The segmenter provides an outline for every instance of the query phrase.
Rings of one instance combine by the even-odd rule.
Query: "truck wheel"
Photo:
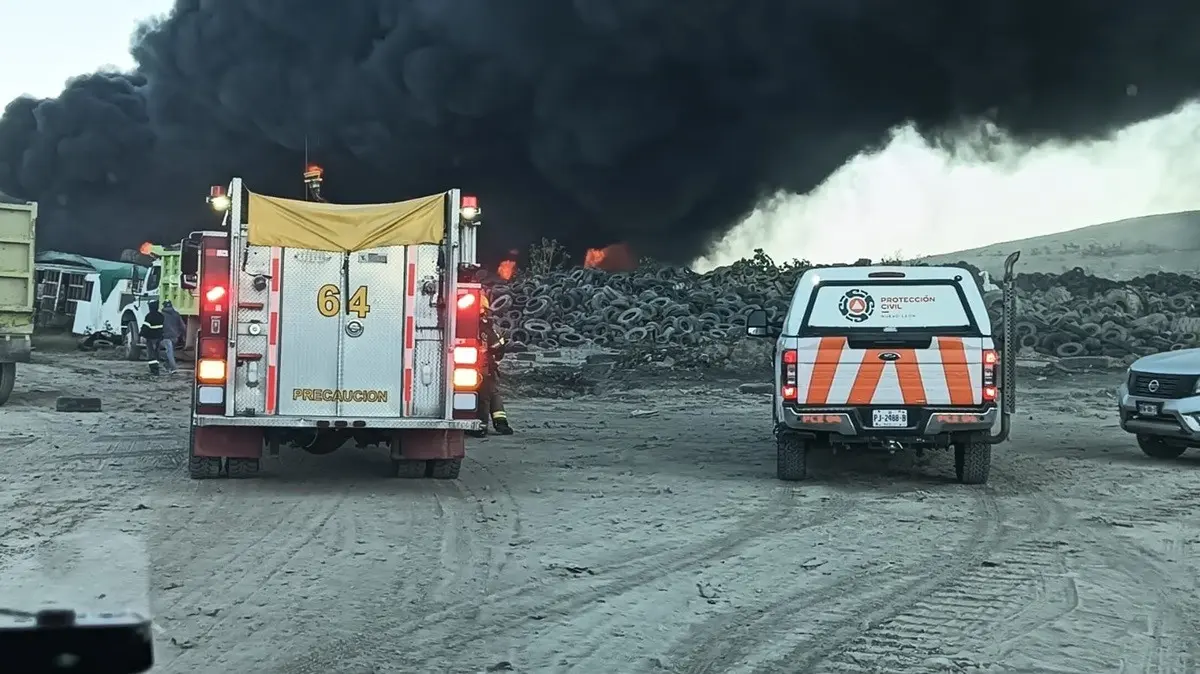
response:
[[[807,441],[795,435],[788,433],[778,433],[777,438],[777,479],[785,481],[801,481],[807,477],[807,459],[808,445]]]
[[[16,363],[10,362],[0,362],[0,407],[8,401],[15,386],[16,372]]]
[[[395,477],[406,479],[416,479],[426,477],[427,465],[428,462],[423,460],[415,460],[393,459],[392,464]]]
[[[260,459],[236,458],[229,458],[226,460],[227,466],[227,474],[230,479],[243,479],[257,477],[260,470]]]
[[[189,461],[188,465],[189,475],[192,479],[210,479],[219,478],[221,473],[221,459],[218,457],[198,457],[193,454],[194,450],[194,428],[190,431],[189,438]]]
[[[1178,445],[1170,444],[1161,438],[1147,435],[1137,435],[1137,441],[1140,448],[1147,456],[1157,459],[1168,460],[1178,458],[1187,448],[1183,445]],[[0,387],[0,393],[2,393],[2,387]]]
[[[434,479],[451,480],[458,479],[462,463],[461,459],[440,459],[428,461],[426,476]]]
[[[954,448],[956,477],[961,484],[986,484],[989,479],[992,449],[992,445],[981,442],[970,442],[963,444],[956,444]]]
[[[130,321],[125,324],[123,334],[125,341],[125,355],[127,360],[132,361],[137,361],[141,360],[142,350],[139,340],[139,333],[136,321]]]

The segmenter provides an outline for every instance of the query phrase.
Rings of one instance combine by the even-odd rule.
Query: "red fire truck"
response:
[[[480,283],[475,247],[480,211],[477,199],[456,190],[391,204],[339,205],[321,200],[319,168],[305,174],[312,201],[284,199],[252,193],[239,178],[211,191],[209,202],[224,214],[223,229],[193,234],[181,265],[197,287],[199,313],[189,446],[189,473],[194,479],[256,476],[264,450],[273,455],[285,444],[316,454],[329,454],[347,443],[388,448],[397,477],[456,479],[464,456],[464,432],[481,428],[477,416],[483,361],[479,340]]]

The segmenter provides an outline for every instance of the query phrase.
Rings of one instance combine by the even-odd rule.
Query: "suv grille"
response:
[[[1177,399],[1189,397],[1195,394],[1196,383],[1200,377],[1191,375],[1165,375],[1134,372],[1130,374],[1129,389],[1134,395],[1167,399]]]

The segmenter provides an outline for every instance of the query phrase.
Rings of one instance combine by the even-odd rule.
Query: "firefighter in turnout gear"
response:
[[[512,435],[513,430],[509,423],[498,388],[498,363],[503,357],[506,344],[504,339],[497,334],[490,313],[490,300],[483,293],[480,304],[480,333],[484,346],[484,356],[483,379],[480,391],[480,400],[478,408],[479,417],[483,423],[483,430],[471,434],[475,437],[486,437],[489,418],[496,432],[502,435]]]

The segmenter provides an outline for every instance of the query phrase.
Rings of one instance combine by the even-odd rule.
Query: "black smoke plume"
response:
[[[921,0],[342,0],[178,0],[167,18],[143,25],[134,37],[135,73],[95,73],[71,81],[57,99],[12,101],[0,121],[0,191],[42,202],[42,246],[108,255],[146,239],[167,241],[212,222],[204,200],[208,187],[240,174],[257,191],[299,197],[305,150],[327,170],[325,194],[335,201],[395,200],[459,186],[478,193],[486,214],[485,250],[498,255],[546,235],[576,250],[623,240],[657,258],[688,262],[764,198],[780,191],[804,194],[860,150],[879,145],[890,128],[909,121],[931,135],[986,117],[1024,141],[1099,137],[1135,121],[1167,113],[1200,92],[1200,5],[1192,0]]]

